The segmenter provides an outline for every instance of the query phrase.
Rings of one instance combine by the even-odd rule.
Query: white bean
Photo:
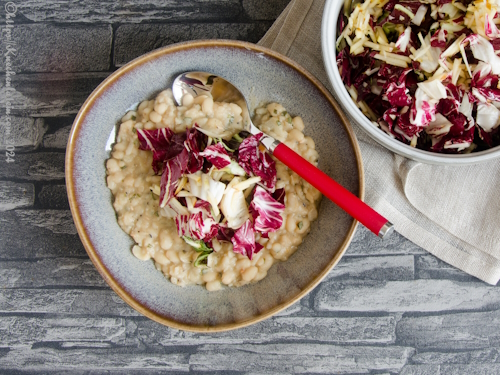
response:
[[[170,263],[170,260],[165,256],[164,252],[160,251],[157,251],[154,255],[154,257],[155,261],[159,263],[161,265],[166,265]]]
[[[269,269],[272,265],[274,263],[274,259],[272,255],[270,254],[266,254],[263,259],[264,259],[264,263],[260,266],[259,265],[259,270],[260,272],[269,270]]]
[[[304,135],[300,130],[296,129],[292,129],[289,133],[288,135],[288,139],[291,140],[299,142],[302,142],[304,139]]]
[[[202,104],[202,110],[206,115],[211,116],[213,115],[214,107],[214,102],[212,98],[209,97],[205,99]]]
[[[149,115],[149,118],[152,122],[157,124],[158,123],[162,120],[162,116],[157,112],[156,111],[152,111]]]
[[[240,270],[246,269],[246,268],[250,267],[251,263],[251,262],[248,258],[244,258],[237,261],[236,264],[235,269],[239,271]]]
[[[172,238],[167,230],[162,230],[160,233],[160,245],[162,249],[167,250],[171,249],[173,244]]]
[[[147,260],[151,259],[151,257],[149,253],[146,249],[142,248],[137,245],[134,245],[132,249],[132,252],[134,256],[143,261],[147,261]]]
[[[202,280],[208,283],[209,282],[213,281],[217,279],[217,273],[215,272],[207,272],[202,276]]]
[[[177,252],[173,250],[168,250],[166,253],[167,258],[172,262],[174,263],[178,263],[180,262],[179,257]]]
[[[187,107],[192,105],[194,100],[193,96],[191,94],[187,94],[182,97],[182,104]]]
[[[213,280],[215,281],[207,282],[206,287],[207,290],[210,291],[216,291],[221,289],[221,285],[220,281],[216,280]]]
[[[109,172],[113,173],[121,171],[120,170],[120,168],[118,164],[118,160],[113,158],[109,158],[106,164],[106,166]]]
[[[221,280],[223,284],[228,285],[232,283],[235,280],[236,276],[235,272],[231,270],[229,270],[223,272]]]
[[[244,281],[251,281],[256,276],[258,272],[258,268],[254,266],[251,266],[243,271],[241,276]]]
[[[292,119],[292,123],[294,128],[300,131],[303,131],[304,129],[304,124],[302,118],[299,116],[296,117]]]
[[[164,115],[168,108],[167,104],[163,103],[156,103],[154,107],[154,111],[160,115]]]

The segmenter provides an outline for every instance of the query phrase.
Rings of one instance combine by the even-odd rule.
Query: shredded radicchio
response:
[[[188,237],[197,240],[201,240],[205,242],[208,242],[218,235],[220,226],[213,217],[210,208],[210,204],[207,202],[202,200],[198,200],[195,206],[196,212],[194,212],[189,215],[177,215],[175,218],[178,233],[180,237]]]
[[[230,156],[222,144],[223,143],[217,143],[206,147],[204,151],[199,155],[204,157],[217,168],[221,169],[231,164],[231,158]]]
[[[254,254],[258,253],[263,247],[263,246],[255,242],[255,233],[252,222],[248,219],[234,234],[231,240],[233,244],[233,251],[240,254],[245,255],[251,260]]]
[[[186,139],[186,133],[176,134],[168,128],[166,128],[153,130],[137,129],[137,134],[139,142],[139,148],[142,150],[148,150],[153,152],[153,161],[152,166],[155,173],[158,174],[163,170],[163,165],[165,161],[170,159],[181,153],[184,148],[184,143]]]
[[[345,13],[342,9],[338,24],[339,35],[343,32],[349,36],[352,43],[344,35],[339,39],[337,49],[337,65],[342,80],[360,106],[366,106],[365,114],[384,131],[403,142],[424,150],[443,153],[458,153],[479,151],[500,145],[500,54],[500,31],[495,21],[500,17],[500,7],[491,6],[478,0],[460,0],[461,7],[454,7],[452,0],[436,0],[437,13],[432,11],[430,2],[422,0],[390,0],[363,14],[354,12],[355,5]],[[360,30],[353,18],[368,16],[372,32],[377,27],[377,37],[368,31]],[[390,58],[385,59],[380,40],[380,30],[392,47]],[[465,23],[470,14],[470,8],[482,22],[470,28]],[[353,48],[361,31],[372,47],[365,43]],[[407,68],[398,65],[395,54],[407,58]],[[375,20],[372,14],[382,14]],[[446,87],[446,96],[441,94]],[[459,37],[461,42],[455,43]]]
[[[283,218],[281,215],[285,209],[285,205],[279,202],[269,194],[269,193],[259,186],[257,186],[255,190],[253,198],[250,207],[252,211],[256,212],[254,223],[254,229],[262,233],[266,233],[271,231],[275,231],[280,228],[283,222]]]
[[[264,133],[258,133],[260,134],[253,135],[243,140],[239,147],[239,158],[238,162],[248,175],[261,177],[261,184],[269,190],[274,191],[276,183],[276,171],[275,162],[268,153],[260,150],[259,145],[259,141],[263,134]]]
[[[153,169],[156,174],[161,173],[160,195],[159,200],[160,207],[171,208],[175,213],[174,218],[179,236],[203,255],[203,260],[213,250],[209,247],[214,239],[232,243],[234,252],[246,255],[250,259],[263,248],[255,241],[256,232],[267,239],[269,232],[278,230],[283,222],[282,214],[284,210],[285,189],[275,189],[276,181],[276,169],[275,162],[268,153],[261,150],[258,143],[263,134],[251,136],[242,141],[236,153],[228,152],[221,142],[207,146],[208,138],[194,126],[181,134],[177,134],[166,128],[151,130],[137,129],[139,149],[153,152]],[[194,194],[195,197],[188,206],[188,198],[178,198],[171,203],[175,195],[182,177],[187,176],[190,184],[199,177],[201,181],[210,180],[207,165],[229,173],[235,174],[241,170],[241,174],[260,177],[260,186],[256,186],[249,206],[250,218],[237,228],[228,228],[227,221],[222,220],[216,197],[211,195],[205,200]],[[202,184],[197,188],[205,190],[210,188]]]

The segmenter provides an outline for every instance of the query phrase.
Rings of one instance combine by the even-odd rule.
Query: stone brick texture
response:
[[[11,30],[11,40],[15,49],[15,55],[10,52],[11,64],[11,69],[17,73],[38,72],[68,72],[101,71],[110,70],[110,56],[112,40],[112,29],[111,25],[93,26],[61,26],[42,24],[23,24],[14,26]],[[0,63],[0,71],[6,71],[6,58],[1,58]],[[6,52],[7,44],[1,43],[0,52],[3,57]]]
[[[115,38],[114,63],[117,66],[121,66],[139,56],[155,49],[179,42],[198,39],[229,39],[250,41],[256,43],[265,33],[270,25],[269,21],[259,23],[230,23],[218,24],[204,23],[182,24],[162,24],[134,25],[130,24],[119,26],[116,32]]]

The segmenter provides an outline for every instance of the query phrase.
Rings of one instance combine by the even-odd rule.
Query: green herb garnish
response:
[[[186,243],[192,247],[198,252],[200,253],[194,263],[194,266],[205,265],[207,264],[207,259],[209,255],[213,252],[213,249],[207,246],[205,242],[201,240],[195,240],[187,236],[183,236],[182,238]]]
[[[182,236],[182,239],[190,246],[198,252],[200,253],[194,262],[194,266],[197,267],[201,265],[206,265],[208,256],[215,250],[210,247],[208,247],[206,243],[201,240],[195,240],[190,237],[186,236]]]
[[[239,134],[234,134],[232,138],[233,138],[238,142],[240,143],[243,142],[243,138],[240,137]]]
[[[201,253],[197,258],[194,263],[194,266],[197,267],[201,265],[207,265],[207,259],[210,254],[211,253]]]
[[[215,138],[213,139],[217,142],[215,143],[221,143],[224,148],[228,151],[230,152],[234,152],[236,151],[228,147],[225,143],[221,138]]]
[[[190,237],[186,236],[182,236],[182,238],[186,243],[192,247],[198,252],[212,252],[213,250],[206,245],[204,241],[200,240],[196,240]]]
[[[396,29],[396,25],[392,23],[388,22],[381,27],[386,35],[389,42],[396,42],[399,36],[399,34],[397,30]]]

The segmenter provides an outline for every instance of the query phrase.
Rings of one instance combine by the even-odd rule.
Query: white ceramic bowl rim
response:
[[[396,153],[417,161],[430,164],[453,165],[465,165],[481,163],[500,157],[500,146],[474,153],[453,155],[436,153],[414,148],[402,142],[392,138],[380,129],[372,124],[371,122],[354,103],[343,82],[339,73],[336,61],[336,50],[335,45],[337,37],[337,25],[338,17],[344,2],[336,0],[327,0],[325,4],[322,22],[321,40],[323,56],[326,70],[329,78],[340,103],[347,112],[352,116],[365,132],[381,145]]]

